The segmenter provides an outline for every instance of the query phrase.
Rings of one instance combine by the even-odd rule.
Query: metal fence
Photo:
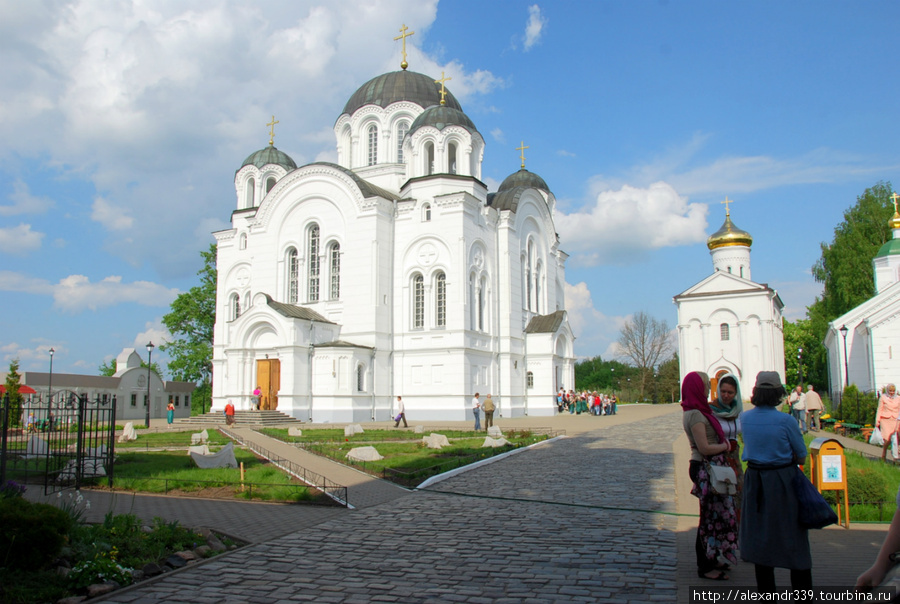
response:
[[[107,477],[111,487],[114,480],[115,406],[98,398],[91,402],[87,396],[64,390],[56,393],[46,404],[31,405],[23,409],[11,406],[8,394],[4,395],[0,408],[0,484],[10,481],[43,486],[45,494],[71,487],[80,488],[86,481],[99,477]]]
[[[878,395],[877,391],[857,391],[849,396],[841,392],[835,392],[832,398],[830,411],[833,417],[848,423],[861,425],[874,424],[877,407]]]

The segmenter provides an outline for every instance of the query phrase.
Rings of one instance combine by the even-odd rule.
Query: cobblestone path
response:
[[[560,439],[467,472],[386,504],[357,511],[173,574],[149,584],[111,594],[106,602],[327,602],[451,602],[474,603],[611,602],[655,601],[676,602],[676,517],[646,511],[675,511],[672,443],[681,432],[681,413],[673,413],[635,423],[604,427],[572,438]]]

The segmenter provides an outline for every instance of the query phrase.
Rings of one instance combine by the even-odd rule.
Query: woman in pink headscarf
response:
[[[716,465],[728,465],[725,457],[731,446],[708,402],[708,378],[700,372],[691,372],[685,378],[682,385],[683,426],[691,445],[691,456],[689,474],[694,485],[691,493],[699,498],[700,518],[695,545],[698,578],[714,580],[726,580],[730,577],[724,572],[736,563],[738,533],[733,495],[717,495],[710,487],[710,479],[705,462],[710,462]]]

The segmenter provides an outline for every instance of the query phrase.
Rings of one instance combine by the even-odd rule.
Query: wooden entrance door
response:
[[[261,359],[257,361],[257,384],[261,391],[260,409],[265,410],[273,410],[277,409],[278,399],[277,394],[280,389],[280,360],[276,359]]]

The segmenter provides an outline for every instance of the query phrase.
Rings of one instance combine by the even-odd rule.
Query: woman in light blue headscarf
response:
[[[717,397],[710,405],[713,413],[719,421],[725,436],[733,444],[725,456],[729,466],[733,468],[737,477],[737,491],[734,496],[736,514],[739,523],[740,521],[742,494],[744,480],[740,449],[737,439],[742,430],[739,416],[743,410],[739,379],[730,373],[719,378],[717,386]]]

